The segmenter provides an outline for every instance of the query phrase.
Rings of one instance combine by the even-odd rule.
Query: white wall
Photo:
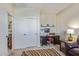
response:
[[[13,6],[9,3],[0,3],[0,10],[2,11],[6,11],[10,13],[12,16],[14,12],[13,13],[14,9]]]
[[[27,16],[25,17],[34,16],[40,16],[40,11],[37,9],[31,8],[19,7],[15,7],[14,14],[14,16]]]
[[[37,8],[27,8],[21,7],[17,7],[16,9],[15,7],[15,11],[14,15],[17,16],[35,16],[40,18],[40,25],[43,24],[41,25],[45,25],[49,24],[50,26],[53,25],[54,24],[56,26],[56,14],[54,13],[50,13],[50,10],[48,10]],[[51,32],[56,32],[56,27],[52,27],[50,27],[51,31],[50,29]]]
[[[57,28],[56,28],[58,33],[62,34],[60,33],[64,34],[68,28],[74,28],[79,27],[79,4],[73,4],[73,5],[67,8],[60,13],[57,14],[57,20],[56,18],[57,22],[56,20],[57,24]],[[79,32],[78,29],[76,29],[74,30]],[[76,32],[75,32],[76,34],[78,33]]]
[[[55,31],[56,33],[56,14],[47,13],[44,13],[40,14],[40,23],[45,26],[48,24],[51,25],[49,26],[55,25],[55,27],[50,27],[50,32],[54,33]]]

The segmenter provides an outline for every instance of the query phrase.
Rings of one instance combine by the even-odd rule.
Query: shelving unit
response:
[[[12,49],[12,16],[8,14],[8,49]]]
[[[54,24],[50,26],[48,23],[46,26],[45,26],[41,24],[41,27],[55,27],[55,25]]]

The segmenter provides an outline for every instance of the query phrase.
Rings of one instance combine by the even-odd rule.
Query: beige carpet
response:
[[[60,55],[57,51],[52,48],[50,49],[45,49],[33,50],[23,51],[21,56],[60,56]]]
[[[58,51],[53,48],[28,48],[24,49],[16,49],[11,52],[10,56],[61,56],[61,55]]]

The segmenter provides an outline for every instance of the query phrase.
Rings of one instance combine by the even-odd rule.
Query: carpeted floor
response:
[[[54,48],[49,47],[51,48],[47,47],[41,47],[43,48],[40,47],[38,48],[31,48],[19,49],[15,49],[11,52],[9,56],[62,56],[63,54],[58,51]]]
[[[45,49],[33,50],[23,51],[21,56],[60,56],[60,55],[57,51],[52,48],[50,49]]]

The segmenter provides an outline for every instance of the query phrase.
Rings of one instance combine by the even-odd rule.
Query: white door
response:
[[[8,55],[7,43],[7,41],[6,37],[3,36],[3,38],[1,35],[0,40],[0,56],[4,56]]]
[[[14,47],[15,49],[22,48],[31,47],[39,45],[37,44],[40,43],[39,34],[39,23],[38,19],[33,18],[35,19],[31,18],[15,18],[13,24],[13,30],[14,28],[13,33],[14,43]],[[38,41],[39,41],[39,42],[38,43]]]
[[[0,56],[4,55],[8,55],[7,42],[7,37],[5,36],[8,36],[8,15],[5,11],[1,11],[3,12],[0,12]]]

